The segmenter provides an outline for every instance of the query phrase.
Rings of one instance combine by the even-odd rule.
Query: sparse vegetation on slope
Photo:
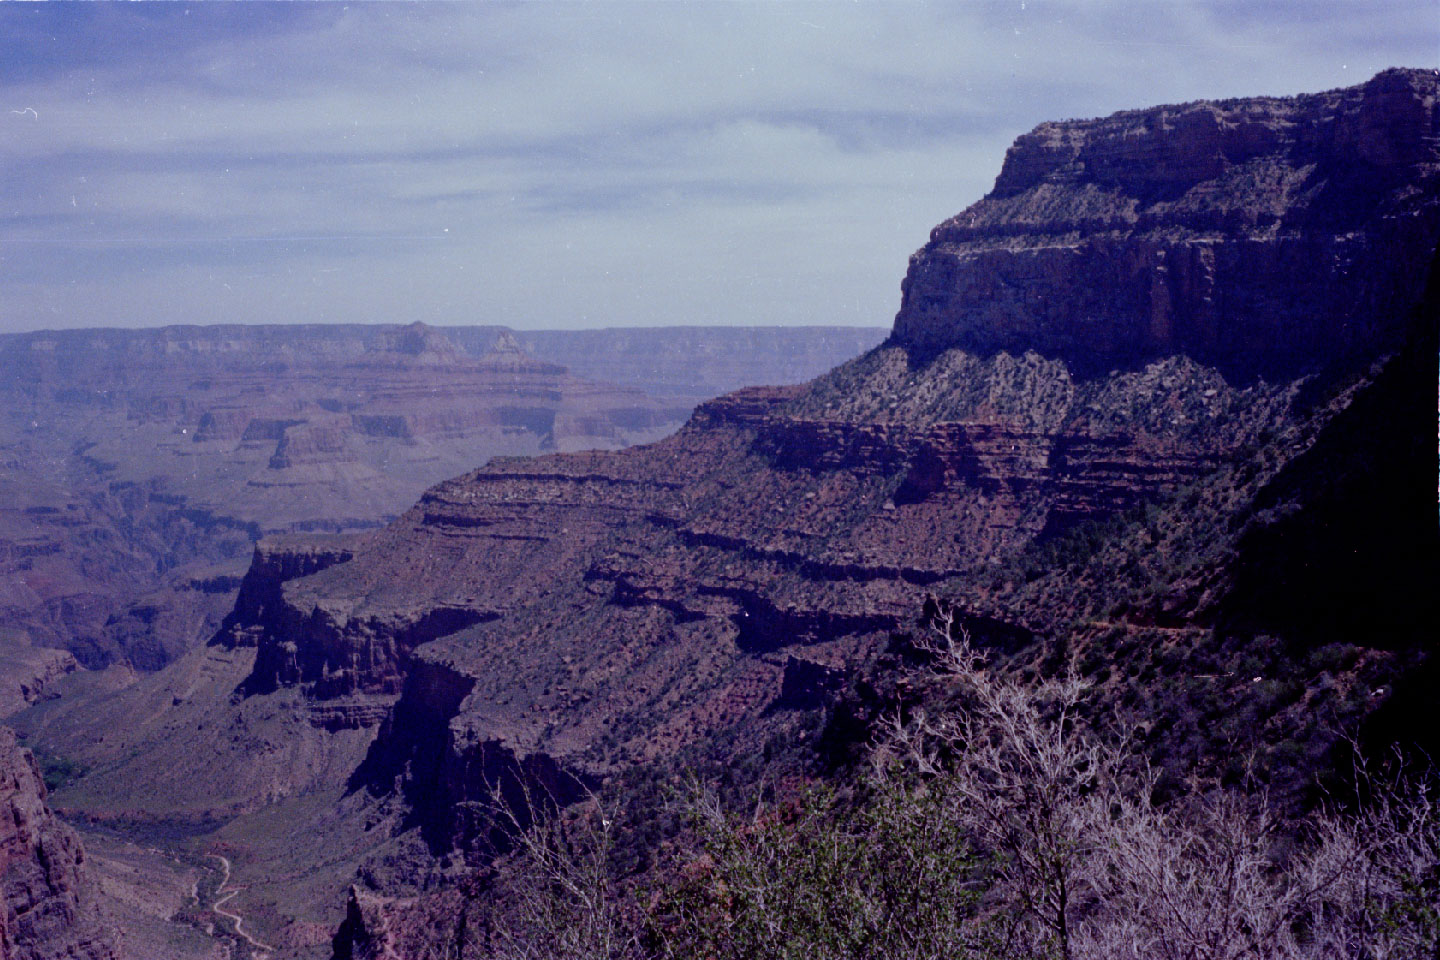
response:
[[[782,799],[729,810],[706,788],[692,785],[684,800],[694,823],[687,839],[669,847],[671,861],[644,895],[613,870],[614,820],[602,804],[546,820],[524,836],[496,882],[462,905],[451,939],[436,956],[583,960],[732,958],[1057,960],[1288,958],[1300,960],[1431,956],[1440,945],[1440,811],[1433,768],[1412,776],[1360,769],[1361,806],[1324,805],[1306,818],[1283,819],[1255,786],[1196,782],[1184,798],[1160,801],[1157,774],[1128,744],[1104,738],[1084,723],[1079,709],[1088,687],[1073,676],[1028,685],[987,668],[962,628],[951,621],[937,635],[938,675],[956,688],[957,706],[944,715],[899,718],[871,756],[867,773],[843,792],[827,787],[794,788]]]

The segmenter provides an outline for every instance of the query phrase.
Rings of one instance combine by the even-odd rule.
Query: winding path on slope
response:
[[[211,909],[217,915],[233,922],[235,936],[243,940],[256,950],[261,951],[267,956],[274,952],[275,948],[257,940],[243,930],[243,919],[241,915],[223,908],[223,904],[240,893],[245,888],[240,886],[230,886],[231,864],[226,856],[215,854],[208,855],[220,862],[223,870],[221,882],[216,889],[216,898]]]

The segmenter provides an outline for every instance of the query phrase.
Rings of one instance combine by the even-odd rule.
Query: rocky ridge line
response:
[[[951,343],[942,317],[932,343],[912,342],[898,329],[889,343],[802,388],[751,388],[703,405],[680,432],[658,443],[623,451],[503,459],[434,487],[394,523],[353,546],[352,557],[305,574],[304,546],[293,563],[276,555],[267,601],[233,624],[255,647],[255,669],[236,710],[300,701],[353,718],[399,695],[349,786],[389,809],[410,810],[436,855],[482,847],[482,815],[496,785],[532,778],[539,786],[580,785],[695,748],[747,755],[791,728],[795,709],[821,706],[826,690],[856,674],[919,614],[923,592],[963,584],[972,594],[1001,593],[1006,566],[1039,540],[1235,469],[1274,433],[1301,435],[1329,413],[1304,397],[1330,388],[1292,379],[1253,383],[1179,353],[1148,359],[1137,346],[1133,366],[1082,375],[1072,360],[1041,355],[1052,345],[1011,353]],[[1037,653],[1052,636],[1022,608],[1001,606],[973,619],[976,639]],[[1107,274],[1069,271],[1057,301],[1098,302],[1114,291]],[[1387,330],[1409,316],[1408,279],[1375,301],[1352,301],[1357,311],[1395,300],[1401,315],[1361,315],[1366,330]],[[1309,199],[1313,221],[1344,217],[1353,198],[1333,193]],[[1406,262],[1430,262],[1432,235],[1401,251]],[[1424,202],[1432,174],[1421,164],[1412,183]],[[1247,297],[1244,277],[1218,272],[1215,279]],[[1029,256],[1019,245],[990,253],[1018,264]],[[1332,98],[1338,111],[1367,88]]]
[[[912,256],[891,341],[930,354],[956,347],[981,353],[1033,351],[1066,360],[1079,374],[1092,376],[1178,351],[1237,378],[1287,378],[1355,353],[1396,347],[1410,306],[1419,299],[1440,222],[1440,81],[1436,71],[1391,69],[1359,86],[1312,95],[1194,103],[1124,112],[1100,119],[1043,124],[1014,142],[989,196],[933,229],[929,243]]]

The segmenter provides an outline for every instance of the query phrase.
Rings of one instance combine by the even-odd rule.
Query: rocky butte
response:
[[[1233,660],[1291,636],[1302,652],[1328,642],[1285,609],[1232,604],[1309,568],[1266,539],[1280,524],[1313,521],[1310,555],[1370,556],[1373,530],[1416,529],[1416,548],[1433,554],[1433,422],[1409,413],[1433,377],[1435,297],[1425,289],[1440,231],[1440,144],[1435,71],[1390,70],[1355,88],[1322,94],[1150,108],[1099,120],[1046,124],[1016,142],[990,196],[940,226],[911,262],[893,332],[885,344],[803,386],[745,389],[702,405],[675,436],[638,448],[504,459],[435,486],[388,527],[352,541],[263,542],[236,608],[206,652],[211,688],[234,703],[207,707],[204,743],[179,737],[187,706],[169,706],[180,672],[134,701],[162,714],[151,729],[96,743],[77,713],[34,712],[33,735],[98,766],[67,799],[77,808],[193,812],[216,799],[183,776],[156,800],[157,770],[203,770],[207,748],[236,781],[262,783],[277,797],[277,756],[352,757],[342,815],[422,839],[427,857],[485,854],[484,811],[495,791],[528,781],[563,801],[626,771],[692,756],[761,758],[774,738],[810,736],[802,719],[824,709],[829,740],[863,738],[865,717],[889,684],[895,637],[912,629],[932,593],[955,607],[978,641],[1032,670],[1074,661],[1145,718],[1155,746],[1193,765],[1191,730],[1243,719],[1246,737],[1301,736],[1308,694],[1253,709],[1239,680],[1207,687],[1212,719],[1174,716],[1151,692],[1235,673]],[[1424,590],[1380,597],[1375,580],[1337,573],[1326,589],[1346,609],[1389,609],[1386,631],[1348,661],[1346,716],[1376,716],[1403,697],[1393,678],[1423,663]],[[393,901],[426,868],[393,856],[367,863],[336,953],[362,956],[421,901]],[[1383,436],[1403,495],[1382,487],[1362,461]],[[1316,508],[1366,501],[1366,524],[1331,526]],[[256,868],[250,903],[284,914],[283,895]],[[256,732],[260,716],[292,715],[297,746]],[[1374,568],[1401,585],[1416,580],[1390,560]],[[1416,516],[1410,474],[1425,478]]]

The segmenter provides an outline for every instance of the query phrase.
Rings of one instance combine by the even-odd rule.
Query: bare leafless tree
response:
[[[1096,830],[1092,797],[1099,789],[1124,780],[1127,757],[1121,749],[1090,736],[1080,726],[1078,711],[1086,691],[1085,684],[1073,675],[1029,685],[985,669],[986,657],[972,646],[967,630],[942,611],[927,646],[960,695],[958,709],[939,716],[918,715],[905,722],[896,716],[878,755],[883,760],[895,755],[906,757],[950,797],[952,814],[970,833],[978,846],[994,855],[993,890],[999,901],[994,916],[1005,920],[1010,951],[1023,954],[1071,957],[1075,922],[1079,911],[1096,897],[1096,849],[1106,841]]]
[[[1293,929],[1311,891],[1276,864],[1272,854],[1280,822],[1262,796],[1234,790],[1216,790],[1158,809],[1148,794],[1132,795],[1106,791],[1092,805],[1092,828],[1103,841],[1093,846],[1100,865],[1097,908],[1078,936],[1076,956],[1098,960],[1127,958],[1165,960],[1235,960],[1246,957],[1283,958],[1297,956]]]
[[[964,629],[942,613],[928,644],[944,671],[961,690],[960,707],[944,716],[896,720],[879,754],[904,756],[951,798],[950,810],[981,848],[997,855],[992,877],[996,916],[1008,923],[1010,952],[1033,957],[1056,955],[1067,960],[1235,960],[1440,958],[1440,827],[1433,775],[1381,784],[1363,768],[1357,771],[1371,798],[1361,814],[1320,813],[1304,822],[1283,822],[1253,777],[1243,789],[1197,784],[1188,796],[1164,805],[1154,803],[1155,773],[1122,743],[1103,741],[1078,721],[1085,686],[1071,675],[1030,685],[989,669]],[[1282,858],[1282,848],[1300,845]]]
[[[1316,892],[1307,905],[1306,955],[1317,960],[1398,960],[1402,958],[1440,959],[1440,805],[1433,768],[1407,775],[1374,770],[1362,760],[1358,762],[1356,780],[1365,796],[1359,812],[1326,814],[1316,818],[1312,847],[1297,868],[1298,881]]]
[[[516,846],[502,870],[504,888],[497,898],[503,900],[504,917],[494,928],[493,942],[485,955],[496,960],[626,960],[640,956],[638,927],[625,916],[624,906],[609,864],[615,841],[615,816],[601,797],[591,794],[587,800],[563,810],[547,798],[534,796],[534,786],[522,784],[526,809],[517,811],[509,801],[497,801],[495,815]]]
[[[661,919],[626,911],[609,868],[615,821],[596,798],[567,813],[537,802],[524,817],[502,809],[518,847],[507,872],[511,906],[487,956],[501,960],[629,960],[646,954],[666,960],[885,960],[971,957],[1052,960],[1440,960],[1440,805],[1434,772],[1387,779],[1357,767],[1365,802],[1346,812],[1325,809],[1301,821],[1282,820],[1254,777],[1239,787],[1197,783],[1179,800],[1155,802],[1156,774],[1126,743],[1103,738],[1081,720],[1086,686],[1072,675],[1030,684],[988,665],[960,625],[942,616],[927,643],[955,695],[953,710],[894,719],[874,749],[871,773],[853,803],[821,788],[740,814],[723,809],[713,793],[697,786],[689,800],[703,857],[675,871]]]

